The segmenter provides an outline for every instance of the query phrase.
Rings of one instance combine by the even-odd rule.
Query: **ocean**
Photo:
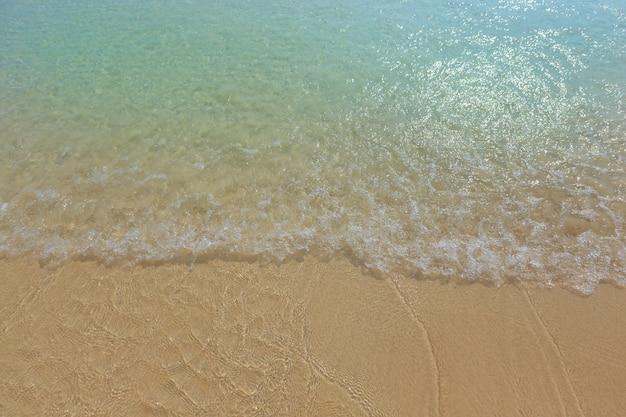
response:
[[[0,258],[27,256],[51,267],[73,260],[96,260],[110,265],[144,263],[197,263],[216,258],[281,263],[310,256],[326,259],[343,256],[376,275],[399,273],[420,279],[449,279],[548,287],[558,284],[589,295],[602,280],[626,286],[626,5],[621,1],[355,1],[246,1],[68,0],[60,1],[0,0]]]

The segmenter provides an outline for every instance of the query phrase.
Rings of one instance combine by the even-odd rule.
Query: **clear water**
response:
[[[0,3],[0,257],[28,255],[48,264],[93,257],[105,262],[198,262],[213,257],[282,261],[310,254],[323,257],[343,255],[377,273],[401,272],[416,277],[525,282],[534,285],[564,284],[589,294],[601,279],[626,284],[626,5],[620,1],[483,1],[479,2],[401,1],[223,1],[71,0],[42,2],[15,0]]]

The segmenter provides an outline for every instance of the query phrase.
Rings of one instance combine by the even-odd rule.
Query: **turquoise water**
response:
[[[563,284],[589,294],[602,279],[626,286],[626,6],[621,2],[486,1],[478,2],[400,1],[199,1],[175,2],[136,0],[34,2],[19,0],[0,3],[0,257],[27,255],[47,264],[93,258],[109,263],[144,262],[198,262],[213,257],[283,261],[309,254],[321,257],[346,256],[375,273],[401,272],[415,277],[520,282],[545,286]]]

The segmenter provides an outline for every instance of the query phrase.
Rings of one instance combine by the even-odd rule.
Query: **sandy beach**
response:
[[[413,417],[626,417],[626,0],[587,1],[265,1],[17,0],[0,2],[0,417],[384,416]]]
[[[322,262],[310,258],[282,265],[213,261],[193,266],[108,267],[88,262],[74,262],[55,269],[22,259],[0,260],[0,365],[3,375],[0,385],[0,414],[10,416],[153,415],[423,416],[621,416],[626,410],[626,291],[607,284],[600,285],[592,296],[584,297],[563,289],[524,289],[510,284],[496,289],[480,284],[460,284],[418,280],[396,275],[381,279],[368,276],[344,259]]]

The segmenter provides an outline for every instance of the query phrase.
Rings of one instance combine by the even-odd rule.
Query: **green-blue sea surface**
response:
[[[375,273],[397,272],[419,277],[568,286],[589,294],[602,279],[626,286],[626,4],[622,1],[379,1],[365,0],[249,1],[67,0],[59,1],[0,0],[0,257],[29,256],[49,265],[76,259],[95,259],[109,263],[146,262],[198,262],[213,257],[283,261],[309,255],[321,257],[346,256]]]

